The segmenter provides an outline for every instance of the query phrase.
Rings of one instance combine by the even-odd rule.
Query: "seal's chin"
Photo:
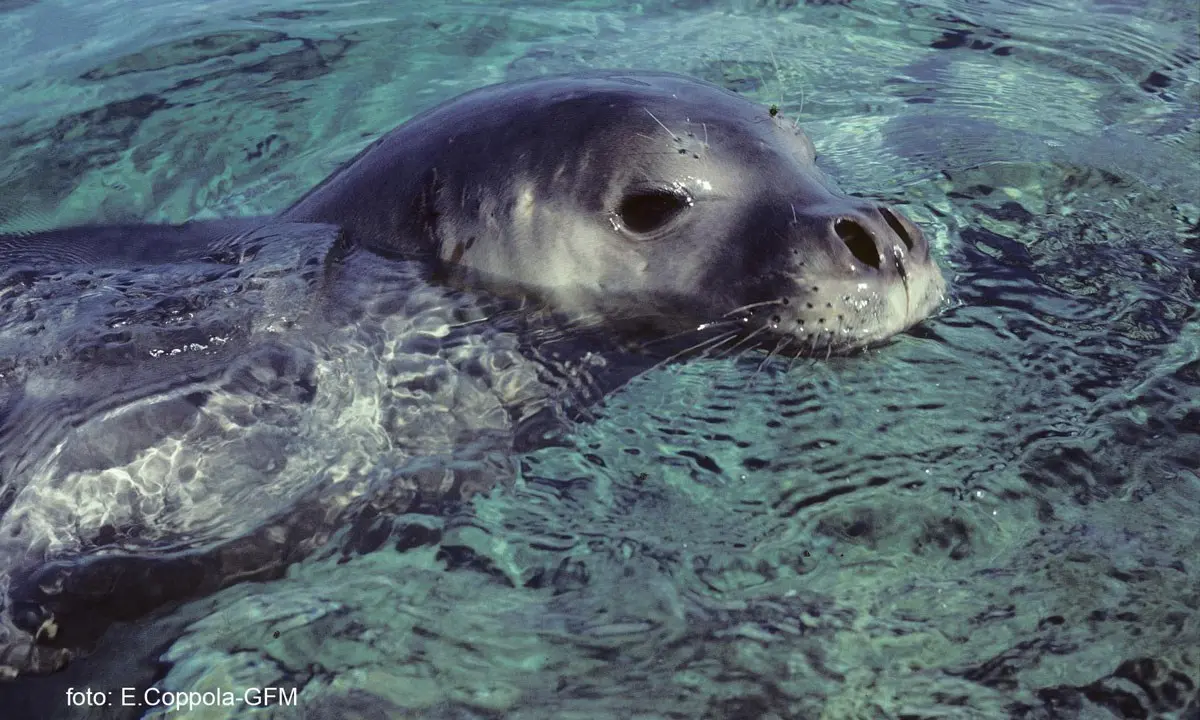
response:
[[[945,299],[946,283],[936,265],[930,262],[907,274],[902,280],[881,281],[875,278],[823,280],[821,285],[799,284],[810,291],[750,306],[740,315],[747,335],[754,335],[755,345],[783,355],[820,356],[851,353],[879,344],[927,319]],[[709,327],[716,328],[718,323],[710,323]]]
[[[669,295],[646,293],[591,295],[583,290],[543,300],[575,330],[602,328],[624,348],[674,360],[698,356],[721,357],[761,351],[779,357],[821,357],[850,354],[885,342],[929,317],[945,299],[946,283],[936,264],[928,260],[910,265],[902,275],[890,276],[866,275],[840,278],[810,277],[788,281],[788,291],[770,299],[749,302],[725,311],[706,304],[708,298],[691,294]],[[537,297],[538,293],[527,291],[526,297]]]

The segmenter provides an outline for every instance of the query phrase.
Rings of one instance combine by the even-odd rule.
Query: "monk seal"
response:
[[[283,220],[338,224],[352,243],[382,253],[427,258],[447,279],[500,292],[527,292],[563,311],[619,321],[636,315],[644,325],[668,333],[698,328],[763,331],[793,352],[819,354],[848,351],[883,340],[923,319],[942,299],[944,284],[922,231],[900,212],[842,194],[817,167],[815,145],[793,121],[723,88],[670,73],[602,73],[548,78],[483,88],[425,113],[381,138],[282,214]]]
[[[169,225],[97,226],[0,237],[0,435],[0,482],[10,500],[1,521],[0,574],[10,599],[0,620],[0,674],[54,670],[72,648],[85,647],[112,617],[129,619],[156,606],[243,580],[269,578],[371,510],[403,511],[413,499],[496,481],[479,462],[464,473],[408,461],[422,452],[443,453],[458,462],[479,438],[500,436],[556,407],[555,379],[527,372],[518,356],[538,343],[515,342],[508,354],[489,352],[513,334],[460,334],[481,318],[464,296],[499,297],[530,313],[529,300],[576,332],[578,359],[613,337],[634,350],[664,340],[671,358],[755,344],[775,355],[829,355],[876,344],[922,320],[939,304],[945,286],[922,231],[898,211],[840,193],[818,168],[813,142],[783,115],[711,84],[668,73],[603,72],[529,80],[479,89],[426,112],[383,136],[277,216]],[[343,455],[378,467],[328,471],[336,452],[299,459],[296,448],[352,432],[343,423],[349,404],[370,393],[349,390],[340,406],[327,388],[340,382],[374,384],[398,397],[461,403],[456,410],[434,416],[377,406],[371,418],[387,432],[363,432]],[[234,500],[286,475],[306,482],[272,486],[258,497],[283,498],[269,516],[244,515],[254,504]],[[353,354],[387,368],[377,374],[342,360]],[[327,338],[361,329],[362,337],[338,344]],[[409,345],[377,348],[398,331]],[[335,354],[342,364],[336,373],[321,368]],[[616,385],[601,381],[598,396]]]

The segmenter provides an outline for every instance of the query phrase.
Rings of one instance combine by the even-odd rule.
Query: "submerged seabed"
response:
[[[368,516],[279,581],[237,586],[111,633],[96,655],[58,675],[0,686],[7,717],[84,717],[63,702],[65,687],[201,690],[298,687],[299,707],[211,708],[205,717],[820,718],[933,717],[1024,718],[1197,717],[1200,680],[1200,324],[1197,320],[1200,245],[1197,8],[1190,2],[966,3],[647,2],[630,11],[624,3],[461,3],[448,7],[393,3],[55,3],[3,3],[0,216],[6,230],[81,222],[265,213],[283,206],[367,141],[421,107],[483,83],[587,67],[622,66],[682,71],[729,86],[798,116],[842,186],[899,203],[934,236],[955,293],[944,313],[888,347],[857,357],[761,366],[761,358],[703,360],[658,370],[635,381],[561,447],[524,455],[516,481],[445,515]]]

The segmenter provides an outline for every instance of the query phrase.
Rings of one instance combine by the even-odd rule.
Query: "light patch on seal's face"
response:
[[[513,212],[513,218],[515,222],[527,225],[531,224],[533,219],[535,206],[535,192],[534,187],[531,183],[523,182],[516,187],[516,197]]]
[[[705,193],[712,193],[714,189],[712,182],[707,179],[702,177],[688,176],[683,184],[686,188],[688,186],[697,188]]]

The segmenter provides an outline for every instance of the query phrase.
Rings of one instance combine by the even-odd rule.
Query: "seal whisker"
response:
[[[782,304],[782,299],[774,299],[776,300],[762,301],[760,302],[747,304],[733,309],[725,313],[722,317],[726,317],[760,307],[773,306]]]
[[[711,344],[703,349],[700,355],[701,358],[708,358],[712,357],[711,353],[728,341],[734,339],[738,335],[737,331],[731,331],[718,336],[722,338],[722,341]]]
[[[752,345],[751,346],[743,347],[735,354],[728,356],[734,363],[740,362],[745,359],[747,355],[755,349]]]
[[[746,343],[767,330],[767,326],[761,326],[743,337],[740,341],[729,348],[730,352]],[[736,359],[739,359],[744,356],[745,352],[750,350],[750,347],[745,347],[743,353],[739,355]]]
[[[785,337],[781,339],[767,355],[764,359],[758,366],[755,371],[751,376],[748,387],[753,387],[754,382],[757,377],[776,355],[790,343],[790,339]]]
[[[738,331],[732,330],[706,339],[692,345],[672,355],[669,359],[676,359],[682,356],[699,349],[703,349],[703,356],[707,358],[709,353],[738,335]]]
[[[767,49],[775,71],[776,81],[778,84],[778,107],[782,108],[784,104],[783,100],[784,88],[785,86],[783,80],[781,71],[772,47],[768,45]]]
[[[795,364],[803,355],[803,351],[802,347],[797,346],[796,350],[794,354],[785,371],[785,373],[790,373],[792,368]]]
[[[672,140],[679,140],[678,136],[674,133],[647,108],[643,108],[648,115],[666,131]]]
[[[817,355],[819,346],[820,338],[820,332],[812,333],[812,340],[809,355],[814,357]]]
[[[697,328],[690,328],[658,337],[642,342],[637,345],[638,349],[645,349],[655,344],[666,342],[673,340],[688,334],[695,333],[699,330],[709,330],[724,325],[728,325],[733,326],[737,324],[733,321],[715,321],[717,322],[707,323]]]
[[[736,329],[714,337],[707,338],[656,363],[637,375],[622,383],[613,390],[614,393],[623,389],[637,377],[663,367],[686,354],[694,351],[699,348],[704,348],[706,352],[737,336]]]

